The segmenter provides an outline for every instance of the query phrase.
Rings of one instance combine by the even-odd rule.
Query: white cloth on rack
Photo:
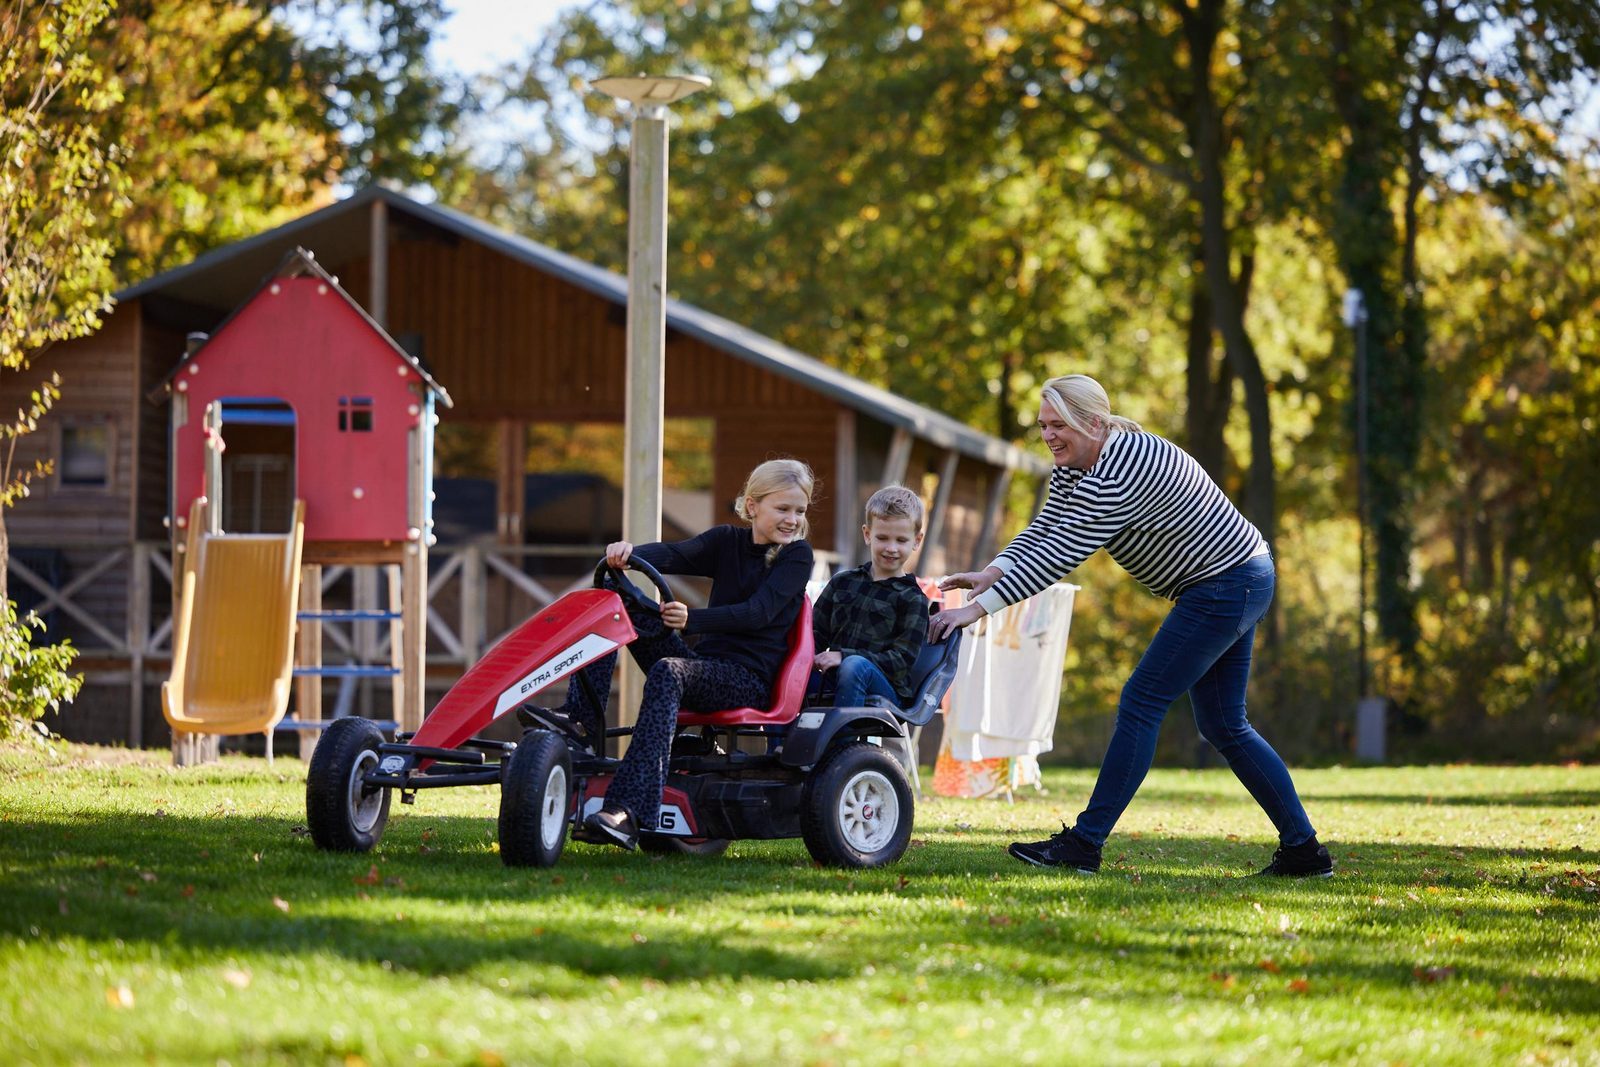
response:
[[[956,759],[974,761],[1000,757],[1033,757],[1052,748],[1065,656],[1077,586],[1058,582],[1030,599],[1010,606],[968,628],[963,641],[959,668],[952,687],[946,728],[952,754]]]

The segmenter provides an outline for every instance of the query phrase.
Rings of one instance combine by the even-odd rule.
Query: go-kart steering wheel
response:
[[[595,588],[605,588],[604,579],[609,574],[615,577],[620,594],[631,597],[637,604],[659,611],[660,606],[644,594],[626,574],[624,570],[636,570],[648,578],[661,595],[661,604],[676,600],[674,593],[660,572],[644,560],[635,556],[630,558],[624,568],[614,568],[602,557],[594,572],[593,583]]]

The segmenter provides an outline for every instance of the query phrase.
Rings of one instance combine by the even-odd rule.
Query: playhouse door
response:
[[[296,418],[292,407],[277,398],[245,397],[223,399],[220,403],[220,433],[225,446],[220,458],[219,514],[223,533],[286,533],[292,525],[296,492]]]

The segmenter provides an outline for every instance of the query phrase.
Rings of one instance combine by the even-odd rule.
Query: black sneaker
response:
[[[583,824],[584,840],[596,843],[612,844],[633,851],[637,846],[639,834],[636,821],[630,811],[620,805],[607,802],[603,807],[586,818]]]
[[[1031,843],[1012,843],[1007,850],[1010,855],[1028,864],[1044,867],[1068,867],[1086,875],[1097,872],[1101,864],[1101,849],[1063,824],[1062,830],[1043,841]]]
[[[1270,864],[1258,872],[1256,876],[1269,876],[1302,878],[1309,877],[1332,877],[1334,864],[1327,849],[1314,836],[1302,845],[1290,846],[1280,845],[1274,853]]]

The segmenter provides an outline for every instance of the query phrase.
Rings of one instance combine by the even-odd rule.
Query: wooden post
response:
[[[943,574],[946,569],[946,554],[942,544],[945,525],[947,525],[949,506],[960,455],[955,449],[950,449],[944,456],[928,520],[919,568],[925,574]]]
[[[422,725],[425,708],[425,656],[427,597],[427,548],[420,540],[407,544],[402,564],[401,585],[401,609],[402,615],[400,635],[403,652],[400,661],[401,705],[398,721],[403,731],[414,732]]]
[[[375,322],[382,328],[387,329],[388,265],[388,214],[386,201],[379,197],[371,203],[369,246],[369,278],[368,311]]]
[[[389,622],[390,667],[396,672],[392,677],[391,693],[392,701],[391,717],[398,723],[402,721],[406,712],[404,602],[403,573],[401,566],[390,564],[383,567],[387,582],[387,610],[399,616]]]
[[[839,557],[841,571],[856,565],[860,540],[857,530],[860,519],[857,446],[857,421],[854,409],[842,409],[837,415],[836,424],[834,491],[835,508],[834,537],[834,550]]]
[[[503,419],[498,422],[497,463],[497,539],[500,544],[518,545],[522,543],[525,502],[526,424],[520,420]]]
[[[144,659],[149,633],[150,585],[149,547],[136,541],[131,546],[132,568],[129,591],[127,627],[127,639],[130,655],[130,672],[128,744],[131,749],[142,749],[143,733]]]
[[[476,662],[482,652],[486,637],[486,572],[482,545],[471,544],[462,549],[461,590],[461,615],[458,633],[461,641],[463,658],[469,667]]]
[[[297,622],[295,665],[315,668],[322,666],[322,623],[314,618]],[[297,717],[303,722],[320,722],[322,718],[322,675],[304,675],[295,680]],[[302,565],[300,587],[299,610],[307,612],[322,611],[322,567],[317,564]],[[302,760],[309,761],[320,736],[320,730],[301,729],[300,734],[300,755]]]

